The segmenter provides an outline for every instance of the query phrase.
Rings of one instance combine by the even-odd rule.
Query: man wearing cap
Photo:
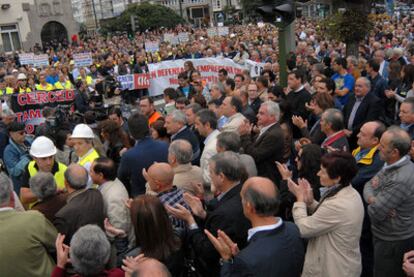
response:
[[[15,90],[15,92],[20,93],[25,93],[32,92],[32,90],[27,85],[27,78],[25,74],[23,73],[19,73],[17,79],[17,86]]]
[[[44,136],[40,136],[35,139],[32,144],[30,148],[30,155],[32,156],[33,160],[29,162],[22,176],[22,186],[20,190],[20,194],[22,203],[28,205],[30,209],[37,200],[37,198],[30,189],[29,183],[29,179],[37,174],[39,171],[44,172],[49,172],[53,174],[58,189],[62,190],[65,188],[64,181],[64,173],[66,170],[66,166],[63,164],[55,161],[55,157],[57,150],[53,142],[48,138]]]
[[[32,141],[31,139],[25,136],[25,124],[14,121],[7,126],[9,137],[9,143],[4,150],[3,159],[9,175],[12,180],[15,192],[20,194],[21,180],[22,175],[24,172],[25,168],[30,161],[29,149]]]
[[[93,146],[93,140],[95,136],[92,129],[88,125],[84,124],[79,124],[75,126],[75,127],[72,133],[71,138],[73,142],[73,146],[76,154],[79,157],[78,164],[82,166],[89,172],[92,164],[95,159],[100,157],[98,153]],[[89,176],[88,185],[89,188],[92,184],[92,180]]]

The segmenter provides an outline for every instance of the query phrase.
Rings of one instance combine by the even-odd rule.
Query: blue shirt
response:
[[[343,107],[348,102],[349,96],[353,91],[355,81],[354,77],[350,74],[346,73],[345,75],[340,75],[339,73],[335,73],[332,77],[332,80],[335,82],[336,88],[341,90],[345,88],[347,88],[349,91],[346,95],[342,96],[337,96],[337,98]]]
[[[53,85],[57,82],[59,81],[59,77],[58,75],[52,76],[53,75],[48,75],[46,78],[46,82]]]

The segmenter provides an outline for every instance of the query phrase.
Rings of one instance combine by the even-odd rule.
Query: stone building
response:
[[[79,24],[74,20],[73,15],[71,1],[65,0],[0,0],[0,51],[8,52],[22,49],[28,51],[36,44],[40,46],[44,45],[50,41],[54,41],[59,43],[70,42],[72,35],[77,34],[79,30]]]

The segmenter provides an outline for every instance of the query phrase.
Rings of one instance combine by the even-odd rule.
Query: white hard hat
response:
[[[19,73],[17,79],[18,80],[26,80],[27,78],[25,74],[23,73]]]
[[[95,136],[92,129],[87,125],[85,124],[80,124],[76,125],[72,133],[71,138],[82,138],[93,139]]]
[[[53,142],[48,138],[44,136],[38,136],[33,142],[29,151],[30,155],[36,158],[40,158],[49,157],[55,155],[57,151],[55,146]]]

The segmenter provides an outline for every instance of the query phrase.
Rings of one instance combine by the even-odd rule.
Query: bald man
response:
[[[183,191],[175,186],[173,184],[174,176],[174,172],[171,166],[167,163],[155,163],[149,167],[147,172],[144,168],[142,173],[150,188],[156,195],[164,206],[166,204],[174,207],[177,203],[187,208],[189,207],[185,202],[183,198]],[[172,220],[172,223],[175,228],[185,228],[186,225],[185,222],[170,215],[170,219]]]
[[[227,236],[224,232],[218,231],[218,239],[206,230],[206,232],[209,238],[220,254],[224,262],[221,271],[221,276],[237,276],[242,274],[245,276],[300,276],[304,260],[304,246],[298,229],[296,225],[290,222],[283,222],[281,218],[273,217],[277,212],[279,204],[279,197],[277,189],[273,182],[269,179],[261,177],[252,177],[245,182],[240,193],[242,201],[244,215],[248,218],[252,225],[252,228],[248,230],[248,245],[234,257],[228,250],[235,247],[234,243]]]

